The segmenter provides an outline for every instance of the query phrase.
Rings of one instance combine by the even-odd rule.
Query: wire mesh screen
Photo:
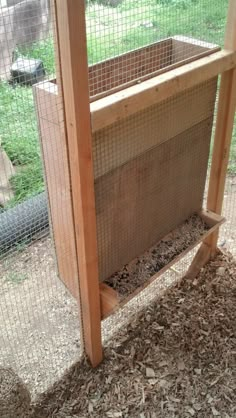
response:
[[[119,55],[119,59],[111,59],[104,63],[90,68],[90,91],[92,96],[111,89],[133,82],[139,82],[146,77],[166,71],[169,67],[176,67],[184,60],[189,60],[203,55],[211,43],[211,48],[223,44],[225,23],[228,0],[214,2],[204,1],[178,0],[154,1],[132,1],[102,2],[88,2],[87,19],[87,29],[89,62],[92,64]],[[132,53],[127,52],[145,46],[147,47],[141,52],[137,51]]]
[[[57,47],[53,31],[55,17],[50,0],[0,0],[0,263],[0,366],[11,366],[29,386],[32,396],[42,392],[62,374],[81,354],[79,310],[76,300],[79,294],[77,257],[73,233],[73,217],[71,205],[71,189],[64,116],[64,106],[60,91],[61,81],[55,54]],[[131,294],[149,278],[195,242],[206,232],[208,226],[194,214],[204,207],[204,190],[211,152],[210,146],[218,79],[214,78],[93,132],[92,136],[100,280],[119,291],[121,300]],[[91,102],[140,83],[217,51],[223,46],[228,0],[87,0],[86,7],[88,70]],[[104,341],[162,290],[184,274],[194,256],[194,251],[169,269],[162,278],[112,317],[103,322]],[[235,253],[235,190],[236,152],[234,131],[224,204],[224,213],[228,221],[222,229],[219,244]]]
[[[55,121],[59,118],[63,110],[62,102],[58,98],[56,108],[53,99],[36,104],[34,93],[35,86],[39,83],[46,88],[48,79],[56,79],[53,27],[55,19],[51,2],[48,0],[0,1],[0,325],[0,368],[10,366],[27,383],[32,396],[43,391],[58,378],[80,355],[79,315],[76,302],[59,279],[57,260],[55,256],[53,238],[49,236],[49,223],[48,188],[44,176],[44,168],[46,160],[50,161],[50,169],[55,179],[51,185],[57,197],[57,203],[54,209],[61,221],[69,226],[69,217],[64,218],[61,208],[68,193],[65,189],[63,196],[59,193],[58,184],[67,174],[63,161],[57,150],[60,139]],[[48,139],[48,147],[42,148],[40,142],[40,128],[36,109],[38,105],[42,107],[48,115],[42,128]],[[65,237],[61,237],[61,244],[65,259],[68,257],[68,245]],[[68,259],[66,264],[69,274],[73,269],[74,261]],[[25,413],[19,410],[12,415],[25,417]],[[73,341],[71,347],[67,346],[68,340]],[[6,416],[0,407],[0,416]],[[2,395],[2,374],[0,382]]]
[[[212,80],[138,113],[98,132],[95,141],[95,172],[97,176],[95,184],[100,271],[101,279],[107,278],[111,274],[155,243],[196,211],[200,210],[206,174],[216,89],[216,79]]]

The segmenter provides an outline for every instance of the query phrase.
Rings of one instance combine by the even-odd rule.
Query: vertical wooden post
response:
[[[65,112],[65,124],[67,135],[68,153],[72,192],[73,212],[79,273],[80,301],[85,351],[94,367],[102,361],[101,320],[98,267],[94,187],[94,180],[92,156],[89,95],[85,16],[84,0],[54,0],[55,15],[58,41],[58,58],[60,69],[60,80]]]
[[[216,125],[214,144],[208,194],[207,201],[207,208],[212,211],[218,214],[221,214],[222,210],[227,172],[234,120],[236,105],[236,69],[233,69],[222,74],[219,96],[219,100]],[[227,22],[225,40],[225,49],[229,50],[236,51],[236,0],[229,0],[228,18]],[[216,252],[219,231],[217,231],[211,235],[205,243],[209,246],[211,258]]]
[[[220,215],[222,210],[229,157],[236,105],[236,70],[235,68],[222,74],[221,79],[216,125],[209,184],[207,200],[207,209],[212,211]],[[189,269],[186,275],[191,278],[195,277],[203,266],[212,258],[216,255],[219,229],[210,235],[202,244],[193,260]],[[229,0],[229,6],[225,38],[225,49],[229,50],[236,51],[236,0]]]

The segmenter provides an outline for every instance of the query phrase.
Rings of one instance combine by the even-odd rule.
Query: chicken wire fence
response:
[[[64,210],[69,194],[69,176],[64,157],[66,152],[61,129],[63,118],[63,101],[50,95],[60,78],[56,65],[55,52],[57,48],[53,31],[56,20],[50,0],[1,0],[0,16],[0,231],[1,274],[0,289],[0,365],[12,367],[28,385],[33,396],[43,391],[62,375],[64,371],[80,357],[81,351],[79,311],[77,303],[58,276],[60,269],[59,253],[68,276],[72,276],[76,264],[70,244],[70,234],[64,235],[54,231],[54,221],[49,235],[49,202],[53,216],[68,233],[71,223],[70,215]],[[163,267],[166,258],[171,257],[191,244],[191,231],[183,229],[188,237],[187,243],[182,240],[176,248],[167,241],[163,248],[155,247],[154,235],[157,241],[189,217],[195,209],[201,209],[208,162],[212,127],[214,120],[217,79],[215,78],[193,88],[101,129],[92,134],[96,201],[99,266],[100,277],[126,296],[139,284]],[[228,0],[115,0],[91,1],[86,3],[86,21],[90,98],[92,102],[126,87],[140,84],[145,80],[214,52],[223,47]],[[104,342],[135,313],[152,300],[158,292],[183,275],[193,256],[194,252],[179,262],[147,290],[115,314],[102,323]],[[224,212],[228,222],[221,229],[219,245],[236,254],[235,240],[236,144],[234,131],[225,192]],[[163,250],[163,259],[158,266],[157,255]],[[38,82],[40,92],[35,100],[35,90]],[[159,200],[158,211],[153,204],[154,198]],[[131,264],[127,264],[139,254],[144,254]],[[173,162],[174,170],[165,161]],[[146,195],[140,194],[140,184]],[[42,136],[47,141],[42,145]],[[201,227],[195,225],[194,232]]]

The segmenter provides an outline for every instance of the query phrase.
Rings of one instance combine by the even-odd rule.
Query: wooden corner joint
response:
[[[193,279],[197,276],[201,269],[210,260],[211,256],[211,249],[209,245],[207,243],[203,242],[197,252],[185,276],[191,279]]]
[[[100,295],[101,311],[101,315],[102,319],[106,318],[118,305],[119,304],[118,295],[116,291],[109,286],[103,283],[100,283]]]

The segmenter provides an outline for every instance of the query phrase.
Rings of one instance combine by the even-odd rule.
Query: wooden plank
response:
[[[115,206],[119,197],[112,202],[111,200],[112,194],[108,187],[115,190],[112,185],[112,181],[120,184],[121,179],[116,177],[114,169],[135,158],[163,142],[178,135],[182,136],[182,132],[191,128],[196,129],[196,134],[201,135],[202,131],[198,131],[198,127],[193,127],[203,121],[204,117],[212,119],[213,115],[215,94],[216,94],[216,80],[212,80],[190,90],[188,96],[184,93],[179,95],[174,101],[172,99],[163,106],[162,104],[152,108],[152,112],[148,111],[142,114],[142,118],[137,114],[133,120],[127,119],[122,126],[122,133],[127,131],[126,135],[121,135],[120,124],[117,124],[117,130],[113,125],[112,129],[101,131],[101,135],[93,138],[94,157],[95,169],[95,186],[97,202],[101,201],[96,211],[104,214],[97,217],[101,226],[105,220],[109,218],[108,222],[112,222],[112,218],[106,210],[113,205]],[[104,241],[99,247],[103,247],[99,251],[100,257],[110,260],[109,254],[105,252],[109,250],[109,243],[112,243],[112,223],[107,237],[98,231],[99,242]],[[167,117],[175,113],[176,118],[172,123],[166,123]],[[124,180],[127,187],[130,182],[136,182],[135,177],[129,174],[127,182]],[[57,88],[55,84],[49,83],[49,90],[57,94]],[[208,139],[210,138],[210,133],[211,125],[205,127],[209,134]],[[101,277],[104,277],[105,271],[101,267],[100,272]],[[54,116],[55,112],[50,113],[54,123],[56,123]],[[117,219],[114,220],[114,229],[116,229]],[[107,191],[107,197],[102,197],[106,189]],[[109,200],[107,208],[104,206],[107,199]],[[104,249],[105,241],[107,241],[107,250]],[[41,83],[40,88],[47,88]],[[135,186],[130,186],[133,193]],[[198,174],[195,172],[195,178],[198,179]],[[44,116],[42,117],[47,117],[47,108]],[[134,236],[134,240],[138,240],[138,236]],[[117,238],[121,242],[122,236]],[[115,257],[119,258],[119,251]],[[185,205],[188,206],[188,197]],[[126,226],[129,230],[129,221]],[[56,152],[59,153],[60,149],[59,147]],[[139,120],[143,121],[140,126]],[[129,135],[129,139],[127,142],[127,135]],[[131,223],[133,217],[131,212]],[[163,224],[165,224],[165,219],[163,218]],[[132,192],[129,198],[132,199]],[[156,199],[163,199],[161,196]],[[158,165],[154,163],[158,170]],[[105,178],[104,174],[109,174]],[[119,233],[122,235],[122,229]],[[99,180],[102,175],[104,177]]]
[[[225,222],[225,218],[219,217],[217,222],[211,226],[209,230],[207,231],[185,250],[177,256],[169,263],[154,275],[146,280],[144,284],[136,289],[133,293],[124,299],[116,306],[114,308],[107,312],[103,319],[107,318],[109,316],[114,313],[119,309],[123,307],[135,297],[137,296],[145,289],[153,283],[163,274],[182,259],[198,245],[204,241],[210,235],[215,231],[219,229],[220,225],[221,225]],[[168,239],[168,235],[162,239]],[[199,214],[201,217],[201,210]]]
[[[225,184],[230,150],[236,105],[236,69],[234,68],[226,72],[222,75],[220,88],[215,135],[211,169],[207,202],[207,208],[219,214],[222,212]],[[225,48],[230,51],[236,51],[236,5],[235,0],[230,0],[227,25],[226,29]],[[218,234],[217,232],[209,237],[206,242],[211,248],[211,254],[213,257],[216,253]]]
[[[185,276],[193,280],[198,275],[200,271],[209,261],[211,257],[211,251],[209,246],[208,246],[204,241],[198,250]],[[207,238],[206,236],[205,239]]]
[[[224,50],[200,59],[194,62],[187,64],[139,84],[128,88],[122,91],[91,103],[91,115],[92,131],[94,132],[123,119],[153,105],[199,84],[235,67],[236,65],[236,52]]]
[[[118,306],[119,301],[117,292],[109,286],[103,283],[100,283],[100,288],[101,308],[101,315],[102,319],[106,317],[110,312]]]
[[[199,214],[204,221],[212,228],[211,231],[202,243],[195,256],[186,274],[186,277],[193,279],[198,275],[200,271],[208,262],[211,258],[211,248],[206,241],[208,237],[210,237],[212,233],[218,233],[219,227],[222,223],[227,220],[220,215],[208,210],[202,210]],[[214,227],[218,224],[218,228]]]
[[[108,60],[89,66],[90,101],[94,101],[118,91],[146,80],[170,70],[176,68],[184,63],[189,63],[197,58],[205,56],[220,50],[219,47],[213,44],[201,42],[191,38],[178,36],[162,40],[155,43],[129,52]],[[188,46],[188,53],[185,52]],[[173,45],[174,47],[174,55],[173,52]]]
[[[93,145],[94,171],[95,179],[124,164],[141,154],[162,143],[174,137],[195,125],[208,118],[213,117],[217,85],[217,77],[188,90],[188,95],[184,91],[174,98],[170,98],[163,103],[163,102],[151,107],[103,129],[93,134]]]
[[[203,41],[188,37],[184,36],[174,36],[172,39],[172,64],[184,62],[191,58],[192,60],[203,57],[212,53],[219,51],[221,49],[218,45],[209,43]]]
[[[221,222],[222,218],[222,216],[213,212],[209,210],[202,210],[199,214],[204,221],[205,221],[207,225],[211,227],[215,225],[217,223]]]
[[[120,269],[125,264],[148,249],[160,239],[195,212],[201,210],[208,160],[211,132],[212,117],[211,117],[160,145],[155,147],[99,178],[95,181],[99,263],[100,280],[104,280]]]
[[[172,39],[169,38],[129,52],[93,65],[89,66],[89,76],[90,96],[90,100],[93,101],[105,95],[111,94],[111,92],[118,91],[124,88],[124,86],[136,84],[138,79],[139,80],[146,76],[151,77],[153,72],[157,71],[171,64],[172,48]]]
[[[80,279],[79,278],[82,320],[85,350],[93,366],[98,365],[102,359],[100,297],[99,290],[95,211],[94,190],[94,181],[91,146],[91,134],[89,104],[88,69],[87,64],[87,53],[84,2],[71,0],[55,0],[55,7],[59,47],[59,59],[61,70],[62,91],[64,100],[67,135],[72,192],[73,209],[76,237],[76,245]]]
[[[62,118],[61,105],[58,101],[58,96],[51,91],[51,83],[44,82],[39,84],[33,89],[39,124],[41,139],[41,146],[45,171],[51,222],[57,259],[59,277],[64,283],[74,297],[79,299],[78,274],[78,268],[76,260],[76,254],[73,215],[71,201],[71,192],[67,154],[67,149],[65,140],[65,131],[61,129],[59,120]]]
[[[160,103],[137,114],[124,120],[122,125],[118,122],[97,132],[93,133],[93,139],[94,173],[95,179],[105,174],[118,166],[123,164],[141,154],[151,148],[166,141],[205,119],[213,115],[216,90],[216,78],[210,81],[189,89],[188,94],[184,92],[176,96],[175,101],[171,98],[167,100],[164,106]],[[51,82],[43,83],[39,84],[36,88],[40,88],[42,95],[44,88],[46,97],[49,93],[56,96],[58,95],[58,86]],[[52,110],[52,105],[49,113],[47,107],[42,115],[43,107],[40,111],[43,118],[51,118],[54,124],[60,124],[58,117],[57,112]],[[127,141],[127,135],[121,134],[121,130],[129,133],[129,141]],[[131,129],[130,126],[139,124],[139,129]],[[167,118],[171,117],[171,123],[166,123]],[[147,135],[147,132],[152,132],[156,135]],[[61,117],[62,124],[64,123],[62,115]],[[175,114],[175,118],[172,118],[173,113]],[[61,152],[59,147],[57,153]],[[61,99],[58,99],[59,104]]]
[[[219,46],[183,36],[175,36],[129,52],[113,58],[89,66],[89,80],[90,102],[100,99],[123,89],[141,82],[171,70],[200,58],[221,50]],[[48,81],[56,84],[56,80],[52,79]]]

